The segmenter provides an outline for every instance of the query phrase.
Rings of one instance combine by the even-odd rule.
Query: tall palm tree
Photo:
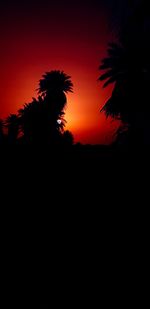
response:
[[[64,109],[67,103],[66,95],[69,91],[72,92],[73,86],[69,76],[63,72],[59,71],[52,71],[44,74],[42,79],[39,82],[39,87],[38,91],[39,95],[38,99],[33,98],[31,103],[25,104],[23,108],[19,110],[19,115],[21,131],[23,135],[25,142],[30,143],[42,143],[46,144],[59,142],[62,133],[63,133],[66,122],[64,118],[65,114]]]
[[[133,107],[134,101],[130,105],[130,101],[132,100],[132,93],[135,97],[135,88],[134,90],[135,79],[137,79],[138,69],[136,73],[137,63],[134,63],[134,58],[131,52],[127,49],[114,43],[110,43],[108,51],[108,58],[106,58],[102,61],[102,65],[100,67],[101,70],[106,70],[106,72],[100,76],[99,81],[105,81],[103,88],[107,87],[110,84],[115,83],[114,89],[111,97],[106,103],[102,109],[106,114],[107,116],[111,116],[115,118],[120,118],[123,122],[128,122],[130,115],[131,110],[135,108]]]
[[[66,96],[69,92],[73,92],[73,84],[71,80],[71,77],[65,73],[64,72],[64,71],[55,70],[53,71],[47,72],[43,75],[41,80],[39,81],[39,85],[38,92],[41,96],[43,100],[45,111],[47,115],[48,119],[47,124],[47,130],[49,127],[48,133],[50,137],[51,135],[51,140],[56,141],[57,137],[59,139],[60,134],[62,133],[65,126],[65,118],[64,120],[65,112],[64,112],[67,102],[67,96]]]
[[[103,60],[99,70],[106,70],[100,77],[99,80],[104,81],[104,87],[106,87],[110,84],[114,83],[114,89],[111,96],[102,109],[106,114],[108,116],[119,119],[123,122],[123,129],[128,127],[134,134],[144,134],[145,128],[145,122],[147,130],[150,116],[149,94],[150,78],[150,60],[149,56],[150,52],[150,42],[149,38],[145,32],[144,20],[142,15],[142,22],[138,23],[132,27],[130,22],[130,27],[123,31],[120,37],[120,42],[109,44],[108,53],[108,57]],[[124,35],[130,31],[130,35]],[[139,27],[140,29],[140,36],[139,33]]]

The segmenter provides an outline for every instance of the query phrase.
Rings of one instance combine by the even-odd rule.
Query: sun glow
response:
[[[58,25],[56,25],[56,19],[41,17],[41,11],[38,11],[39,17],[33,15],[29,16],[28,23],[15,18],[15,15],[11,15],[12,17],[11,26],[9,19],[5,18],[4,21],[3,29],[7,28],[7,21],[9,26],[1,41],[1,52],[3,56],[0,58],[1,62],[1,70],[0,93],[1,100],[0,111],[0,118],[6,117],[11,113],[16,113],[24,104],[32,101],[32,97],[37,97],[38,82],[44,72],[54,70],[63,70],[66,74],[70,75],[74,86],[74,93],[67,95],[68,104],[67,105],[65,119],[67,120],[66,129],[71,130],[75,137],[75,140],[85,143],[101,143],[111,141],[112,137],[112,130],[115,126],[100,113],[100,109],[109,95],[110,90],[102,90],[102,85],[96,81],[100,75],[98,68],[101,60],[105,55],[109,38],[107,31],[107,20],[104,12],[99,12],[93,11],[93,15],[89,22],[89,15],[78,14],[78,20],[75,15],[69,19],[69,28],[67,20],[64,17],[65,12],[59,16],[60,20]],[[39,44],[40,40],[43,43]],[[49,11],[47,13],[49,17]]]

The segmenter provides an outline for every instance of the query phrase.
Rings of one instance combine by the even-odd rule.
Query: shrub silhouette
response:
[[[9,144],[13,144],[17,142],[17,140],[19,132],[19,119],[18,115],[14,114],[10,114],[7,118],[5,122],[5,125],[8,131],[7,135],[7,139]]]

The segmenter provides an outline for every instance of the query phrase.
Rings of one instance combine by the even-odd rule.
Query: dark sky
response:
[[[61,69],[71,76],[74,84],[74,94],[68,97],[68,108],[66,112],[68,127],[75,135],[75,139],[85,143],[107,143],[111,140],[116,124],[109,120],[106,121],[105,117],[99,113],[100,108],[104,104],[112,89],[102,90],[102,85],[97,83],[97,79],[99,75],[98,67],[102,58],[106,55],[107,44],[113,37],[120,19],[125,18],[130,12],[137,1],[119,0],[107,0],[103,1],[93,0],[79,0],[73,1],[69,0],[41,1],[38,0],[14,1],[7,0],[0,3],[0,38],[1,42],[0,57],[0,117],[4,117],[11,113],[15,112],[21,107],[23,103],[30,101],[32,97],[36,95],[35,91],[39,79],[44,72],[53,69]]]

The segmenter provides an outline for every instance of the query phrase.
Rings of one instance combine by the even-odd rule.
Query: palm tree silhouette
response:
[[[63,72],[59,71],[52,71],[44,74],[42,79],[39,82],[39,87],[38,91],[39,95],[38,99],[33,98],[32,102],[24,105],[23,109],[19,109],[19,117],[21,125],[21,130],[23,134],[25,142],[30,143],[57,144],[60,142],[61,136],[64,130],[65,124],[66,122],[64,118],[65,114],[64,109],[67,103],[66,93],[73,91],[73,85],[70,79],[70,77]]]
[[[17,140],[19,132],[19,119],[17,115],[15,114],[10,114],[7,118],[5,122],[5,125],[8,131],[7,137],[8,139],[8,143],[13,144],[17,142]]]
[[[65,113],[64,111],[67,104],[67,99],[66,94],[70,93],[68,92],[73,92],[73,84],[71,80],[71,77],[62,71],[58,70],[54,70],[54,71],[47,72],[43,75],[41,80],[39,81],[39,85],[38,92],[41,96],[43,100],[45,108],[46,115],[47,113],[49,125],[47,122],[47,126],[48,130],[47,131],[49,136],[51,137],[51,142],[53,139],[53,143],[54,143],[59,140],[62,132],[63,132],[65,125],[65,118],[64,120]]]
[[[134,92],[133,90],[135,79],[135,72],[134,65],[132,59],[132,55],[129,50],[114,43],[110,43],[108,51],[108,58],[103,59],[102,64],[100,67],[101,70],[108,70],[100,76],[99,80],[102,81],[106,80],[103,87],[107,87],[110,83],[116,83],[110,99],[106,103],[102,109],[106,114],[107,116],[111,116],[114,118],[122,119],[121,120],[128,123],[130,115],[129,111],[134,107],[130,104],[131,98],[131,94]],[[127,99],[128,94],[130,97]]]
[[[38,91],[39,95],[41,95],[47,105],[47,107],[52,114],[56,117],[59,118],[60,113],[63,111],[67,103],[67,101],[66,94],[69,92],[73,92],[73,84],[71,80],[71,77],[64,73],[63,71],[55,70],[56,71],[47,72],[41,77],[43,77],[39,82],[39,86]]]
[[[145,20],[143,17],[143,10],[141,20],[140,18],[138,9],[138,18],[134,18],[121,33],[119,42],[109,44],[108,53],[108,57],[103,60],[99,70],[105,70],[106,72],[100,76],[99,81],[105,81],[103,87],[106,87],[110,84],[114,83],[114,89],[111,96],[104,106],[101,111],[105,112],[106,116],[110,116],[122,120],[122,128],[123,132],[128,131],[132,132],[133,139],[140,141],[144,140],[145,131],[149,130],[148,126],[150,114],[150,108],[148,103],[150,79],[150,60],[149,56],[150,52],[150,41],[145,30]],[[119,136],[121,131],[119,129]]]
[[[44,97],[45,97],[54,93],[54,94],[58,93],[65,94],[63,93],[73,92],[73,84],[71,80],[71,79],[72,78],[62,71],[56,70],[48,72],[47,72],[41,77],[43,77],[39,82],[39,89],[38,87],[39,94],[40,94]]]

